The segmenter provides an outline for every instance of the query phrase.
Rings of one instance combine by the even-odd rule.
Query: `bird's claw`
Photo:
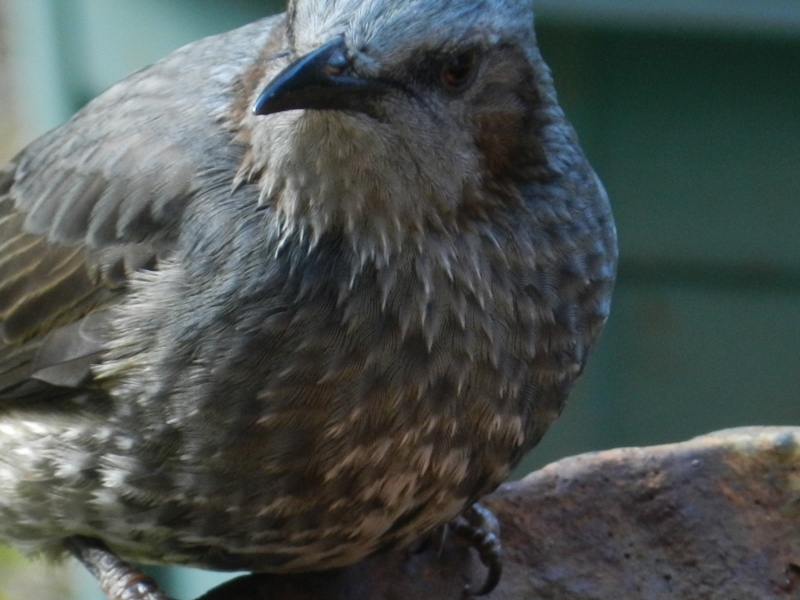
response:
[[[65,546],[90,572],[97,580],[102,590],[110,600],[172,600],[162,592],[152,578],[121,559],[104,544],[98,540],[81,536],[71,536],[64,541]]]
[[[500,537],[500,529],[498,520],[492,512],[476,502],[450,523],[449,528],[455,539],[470,546],[478,552],[481,561],[488,569],[488,576],[479,590],[473,592],[469,584],[465,586],[465,594],[471,596],[480,596],[489,594],[498,584],[502,574],[502,566],[503,552]]]

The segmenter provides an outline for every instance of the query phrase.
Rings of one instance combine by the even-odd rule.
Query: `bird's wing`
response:
[[[169,253],[180,233],[182,212],[209,185],[232,185],[242,150],[232,142],[233,134],[226,125],[236,110],[246,110],[250,95],[248,86],[254,86],[270,57],[264,53],[280,44],[274,40],[282,37],[282,17],[275,17],[193,43],[117,84],[89,104],[66,124],[38,139],[0,169],[0,404],[20,398],[42,398],[86,387],[91,378],[91,366],[101,352],[108,335],[108,309],[123,296],[130,274],[140,268],[156,268],[158,259]]]

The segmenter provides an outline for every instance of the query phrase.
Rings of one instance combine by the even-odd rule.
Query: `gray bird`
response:
[[[267,572],[301,572],[349,565],[381,550],[406,547],[454,518],[501,483],[557,417],[608,315],[616,261],[615,229],[605,193],[557,102],[550,75],[537,50],[530,0],[295,0],[286,13],[190,44],[109,89],[62,126],[33,142],[0,171],[0,537],[26,552],[60,556],[69,548],[95,571],[109,595],[160,598],[151,588],[137,593],[131,572],[108,566],[116,560]]]

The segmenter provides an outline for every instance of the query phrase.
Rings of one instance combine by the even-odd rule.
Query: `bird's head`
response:
[[[285,43],[289,54],[265,74],[252,99],[252,172],[259,175],[265,200],[274,204],[291,221],[303,220],[318,234],[337,225],[356,236],[372,231],[387,244],[401,243],[410,233],[454,226],[459,220],[481,218],[509,203],[519,202],[519,185],[550,176],[564,147],[572,144],[571,132],[557,105],[549,74],[536,48],[531,0],[297,0],[289,5]]]

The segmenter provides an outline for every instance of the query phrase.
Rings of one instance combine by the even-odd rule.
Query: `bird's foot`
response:
[[[152,578],[122,560],[104,544],[98,540],[79,536],[73,536],[65,539],[65,546],[90,572],[97,579],[101,589],[110,600],[172,600],[162,592]]]
[[[503,553],[500,537],[500,529],[498,520],[492,512],[478,503],[475,503],[448,525],[448,529],[452,533],[455,540],[470,546],[477,551],[481,561],[488,569],[488,576],[479,590],[474,593],[468,584],[465,588],[465,595],[480,596],[489,594],[497,585],[501,577]]]

